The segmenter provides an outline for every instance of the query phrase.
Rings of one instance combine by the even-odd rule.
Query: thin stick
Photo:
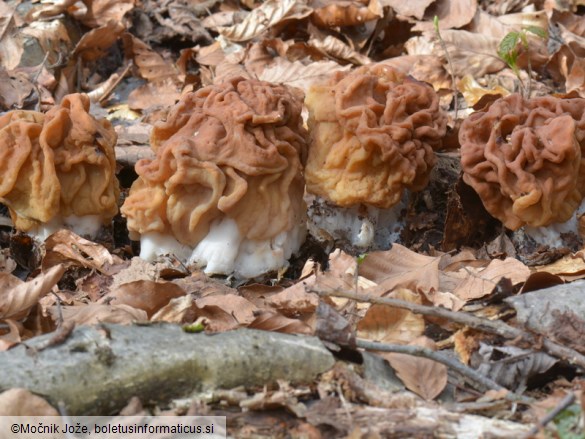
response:
[[[555,408],[544,417],[540,420],[532,428],[522,439],[528,439],[533,437],[545,426],[550,422],[559,414],[568,407],[573,404],[576,398],[574,392],[570,392],[561,400]]]
[[[514,339],[519,338],[534,344],[541,342],[545,351],[558,358],[565,360],[581,369],[585,370],[585,356],[572,349],[552,341],[543,336],[536,336],[526,331],[510,326],[503,322],[489,320],[477,317],[467,313],[452,311],[439,307],[420,305],[406,301],[392,298],[384,298],[368,294],[357,294],[350,292],[337,290],[329,291],[319,291],[314,289],[309,290],[322,296],[328,296],[341,297],[363,302],[386,305],[402,309],[406,309],[414,313],[418,314],[444,318],[470,327],[481,331],[498,335],[508,339]]]
[[[455,122],[458,117],[458,96],[455,77],[454,70],[450,54],[449,53],[445,42],[442,37],[440,33],[438,16],[434,16],[434,22],[435,30],[439,40],[442,49],[445,53],[449,67],[452,82],[452,86],[454,97],[454,102]]]
[[[468,367],[454,358],[448,356],[440,352],[436,352],[430,349],[420,346],[399,345],[382,343],[361,339],[357,339],[355,344],[359,347],[364,349],[398,353],[427,358],[445,365],[465,378],[475,387],[481,390],[504,390],[505,388],[496,382],[482,375],[475,370]],[[505,398],[515,402],[522,402],[528,404],[532,403],[533,399],[522,396],[508,390]]]

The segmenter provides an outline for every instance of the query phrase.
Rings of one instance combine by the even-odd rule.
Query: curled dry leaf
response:
[[[38,301],[42,297],[50,291],[57,283],[61,278],[66,268],[62,265],[56,265],[30,281],[22,282],[13,276],[4,273],[0,273],[0,319],[7,319],[12,318],[17,319],[24,316]]]
[[[250,12],[241,22],[229,27],[218,27],[217,30],[222,36],[232,41],[247,41],[259,35],[285,18],[289,12],[291,12],[299,0],[268,0],[261,5]]]
[[[504,277],[509,278],[514,286],[525,281],[531,273],[530,269],[524,264],[518,260],[513,258],[507,258],[504,260],[495,259],[491,261],[487,267],[481,269],[470,267],[466,267],[459,271],[464,276],[464,280],[457,286],[453,292],[456,296],[465,301],[481,298],[491,293],[499,281]]]
[[[315,9],[311,18],[313,23],[317,26],[323,28],[328,28],[342,26],[360,26],[369,21],[380,18],[382,14],[378,0],[370,0],[367,5],[360,1],[336,0],[332,1],[314,1]]]
[[[54,408],[44,399],[36,395],[25,389],[19,388],[14,388],[0,393],[0,416],[59,416],[59,412]]]
[[[444,389],[447,383],[447,367],[440,363],[424,358],[404,354],[392,353],[382,353],[381,355],[388,361],[407,388],[427,400],[432,400],[438,396]],[[426,337],[420,337],[409,344],[424,347],[435,350],[435,346],[434,342]]]
[[[298,61],[291,62],[283,58],[277,58],[274,63],[265,69],[262,73],[258,75],[258,79],[270,82],[280,83],[300,88],[306,92],[310,86],[324,81],[335,71],[346,71],[351,69],[351,66],[342,66],[333,61],[317,61],[306,65]]]
[[[56,265],[61,264],[67,267],[76,265],[97,270],[104,274],[112,275],[121,270],[126,265],[120,258],[109,253],[107,249],[101,245],[88,240],[81,237],[70,230],[62,229],[48,237],[45,242],[45,256],[42,262],[42,268],[45,270]]]
[[[88,27],[94,27],[103,26],[112,21],[118,23],[123,22],[124,15],[135,7],[136,0],[93,0],[86,3],[87,12],[78,18]]]
[[[248,325],[248,328],[255,329],[293,334],[312,334],[312,328],[300,320],[288,318],[277,312],[266,310],[258,312],[255,319]]]
[[[360,275],[379,284],[376,290],[381,292],[390,291],[398,287],[403,287],[415,292],[426,294],[430,292],[439,290],[439,258],[418,254],[399,244],[394,244],[390,250],[382,252],[371,252],[360,265],[359,270]]]
[[[94,29],[84,34],[74,48],[72,56],[83,59],[85,61],[95,61],[105,56],[108,50],[122,35],[125,29],[121,23],[112,21],[104,25]]]
[[[213,332],[220,332],[235,329],[242,326],[246,326],[255,320],[255,314],[259,309],[249,301],[241,297],[234,294],[227,294],[220,296],[209,296],[198,299],[195,302],[196,308],[195,317],[204,317],[208,319],[208,324],[206,329]]]
[[[147,44],[129,33],[125,33],[123,39],[126,52],[133,59],[134,63],[138,68],[140,76],[150,82],[158,83],[170,79],[174,81],[177,80],[178,71],[173,64],[166,60],[159,54],[151,49]]]
[[[112,305],[93,303],[80,306],[61,307],[61,311],[64,321],[75,323],[75,325],[93,325],[102,323],[121,324],[131,324],[137,322],[143,322],[149,320],[145,311],[124,304],[116,305]],[[59,317],[58,310],[54,306],[50,311],[56,321]]]
[[[314,293],[310,293],[298,288],[290,288],[271,296],[266,300],[266,304],[278,310],[284,314],[290,316],[312,313],[316,310],[319,302],[318,296]]]
[[[330,35],[327,35],[324,39],[312,38],[309,41],[309,45],[332,57],[358,65],[365,65],[373,62],[369,57],[354,50],[341,40]]]
[[[382,0],[383,4],[389,6],[399,15],[409,17],[413,17],[419,20],[423,19],[425,11],[435,0],[411,0],[407,1],[401,0]]]
[[[491,88],[484,88],[470,75],[466,75],[457,82],[457,88],[462,94],[468,106],[471,107],[475,105],[482,98],[486,95],[498,95],[503,98],[511,93],[509,91],[499,85],[497,85]]]
[[[168,304],[171,299],[186,295],[184,290],[174,283],[162,281],[156,282],[148,280],[140,280],[128,283],[119,286],[116,290],[109,293],[101,299],[101,303],[109,303],[113,305],[125,304],[138,309],[144,310],[149,318],[163,307]]]
[[[412,30],[419,31],[434,31],[433,17],[435,16],[439,19],[438,23],[441,30],[456,28],[460,28],[470,23],[473,19],[476,13],[478,6],[477,0],[437,0],[434,5],[432,11],[429,15],[430,20],[418,22]]]
[[[425,325],[423,317],[407,310],[395,308],[385,305],[374,304],[369,308],[364,317],[357,325],[358,337],[379,342],[398,344],[406,344],[423,335]],[[388,297],[404,300],[415,303],[421,304],[420,296],[405,288],[398,288],[391,293]]]
[[[21,342],[21,337],[19,325],[13,320],[8,319],[3,322],[8,326],[10,332],[0,335],[0,352],[7,350]],[[0,415],[2,415],[2,411],[0,408]]]
[[[170,300],[167,305],[158,310],[151,318],[151,321],[162,321],[170,323],[182,324],[187,323],[192,323],[197,319],[195,318],[196,308],[193,299],[190,295],[185,295]]]

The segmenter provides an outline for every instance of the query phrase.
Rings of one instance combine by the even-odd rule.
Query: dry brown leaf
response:
[[[232,41],[248,41],[262,33],[272,26],[278,23],[290,13],[300,0],[267,0],[260,6],[254,9],[239,23],[229,27],[218,27],[217,30],[222,36]]]
[[[11,319],[6,319],[3,323],[7,325],[9,329],[9,332],[2,335],[0,335],[0,352],[5,351],[11,348],[21,342],[21,337],[19,325],[18,326],[17,322]],[[0,408],[0,410],[0,416],[2,413]],[[0,404],[1,407],[1,401]]]
[[[115,305],[125,304],[145,311],[149,318],[164,306],[168,304],[171,299],[186,295],[184,290],[177,285],[171,282],[160,281],[156,282],[148,280],[138,280],[138,281],[127,283],[122,285],[102,298],[100,302]]]
[[[498,85],[491,88],[484,88],[470,75],[466,75],[457,82],[457,88],[462,94],[469,107],[474,106],[482,98],[486,95],[499,95],[503,98],[511,93],[509,91]]]
[[[54,408],[44,399],[39,396],[32,393],[28,390],[20,388],[13,388],[0,393],[0,416],[59,416],[59,412]]]
[[[293,319],[286,317],[279,313],[267,310],[263,310],[258,313],[256,317],[248,326],[247,328],[293,334],[312,334],[312,328],[305,323],[296,319]]]
[[[125,30],[124,26],[118,22],[111,21],[106,24],[97,28],[91,30],[83,35],[73,50],[72,56],[80,58],[86,61],[95,61],[105,56],[108,50],[122,35]]]
[[[453,63],[454,75],[461,77],[468,73],[475,77],[480,77],[486,74],[500,71],[505,67],[505,63],[497,56],[497,50],[500,40],[488,34],[479,34],[461,30],[443,30],[441,34]],[[422,36],[412,38],[404,44],[409,55],[431,55],[441,57],[446,62],[445,55],[441,45],[437,43],[434,33],[426,33]]]
[[[567,255],[551,264],[543,266],[536,267],[536,272],[546,272],[550,274],[559,276],[562,280],[569,281],[585,278],[585,251],[582,250],[574,254]]]
[[[466,327],[459,330],[453,335],[454,346],[454,350],[457,354],[461,362],[467,365],[469,363],[471,356],[479,347],[479,343],[480,339],[477,335],[472,329]]]
[[[360,320],[357,326],[358,337],[380,342],[398,344],[407,344],[423,334],[425,325],[423,317],[407,310],[395,308],[385,305],[374,304],[367,311],[363,319]],[[405,288],[397,288],[388,297],[404,300],[414,303],[421,304],[420,296]]]
[[[178,84],[171,78],[170,78],[163,81],[151,82],[138,87],[131,92],[128,98],[128,106],[134,110],[145,110],[150,108],[159,107],[166,108],[175,104],[180,98],[181,94]]]
[[[93,303],[77,306],[62,307],[61,311],[64,321],[74,323],[77,325],[93,325],[101,323],[122,324],[132,324],[136,322],[144,322],[149,320],[146,312],[124,304],[118,305],[112,305]],[[55,320],[60,316],[55,306],[50,312]]]
[[[365,65],[373,62],[369,57],[354,50],[341,40],[330,35],[327,35],[324,39],[311,38],[308,43],[311,46],[316,48],[329,56],[358,65]]]
[[[132,58],[139,71],[141,77],[150,82],[158,83],[170,80],[177,81],[178,71],[172,63],[165,59],[158,53],[153,50],[145,43],[129,33],[125,33],[123,37],[125,49],[128,56]]]
[[[76,17],[88,27],[97,27],[105,25],[110,21],[119,22],[123,22],[124,15],[135,7],[136,0],[94,0],[87,2],[87,12]]]
[[[382,353],[382,355],[390,364],[407,388],[427,400],[432,400],[438,396],[444,389],[447,383],[447,367],[440,363],[424,358],[404,354],[392,353]],[[434,342],[426,337],[421,337],[410,344],[435,350]]]
[[[352,66],[342,66],[333,61],[318,61],[306,65],[298,61],[292,62],[282,58],[277,58],[272,65],[266,68],[262,73],[258,75],[258,79],[263,80],[268,82],[279,83],[300,88],[306,92],[311,85],[325,81],[335,71],[348,71]]]
[[[382,15],[382,11],[378,0],[370,0],[367,6],[361,1],[342,0],[324,1],[316,0],[312,4],[315,9],[311,18],[313,23],[317,26],[323,28],[328,28],[342,26],[359,26],[369,21],[379,19]]]
[[[399,15],[410,17],[414,17],[421,21],[424,17],[425,11],[435,0],[410,0],[406,1],[402,0],[380,0],[384,6],[389,6]]]
[[[178,324],[191,323],[196,320],[195,316],[196,310],[193,298],[189,295],[183,295],[185,296],[175,298],[170,300],[167,305],[163,307],[151,317],[151,321],[161,321]]]
[[[4,273],[0,273],[0,319],[18,318],[26,315],[32,306],[36,304],[40,298],[49,292],[57,283],[61,278],[65,271],[64,265],[56,265],[30,281],[22,282],[13,276]]]
[[[313,313],[317,308],[319,301],[318,296],[314,293],[309,293],[301,289],[295,288],[289,288],[266,299],[266,304],[278,310],[284,314],[290,316],[294,316],[300,314],[304,314]]]
[[[401,287],[424,294],[439,290],[439,272],[438,268],[439,258],[418,254],[399,244],[394,244],[390,250],[382,252],[371,252],[360,265],[359,270],[360,275],[380,285],[375,290],[382,293]]]
[[[249,301],[242,297],[234,294],[228,294],[226,295],[217,295],[200,298],[195,301],[196,308],[195,317],[204,317],[208,319],[207,330],[214,332],[226,331],[250,324],[255,318],[255,314],[259,309]]]
[[[473,19],[476,13],[478,6],[477,0],[437,0],[427,15],[430,21],[422,21],[417,23],[413,28],[414,31],[434,31],[433,16],[438,17],[439,29],[444,30],[455,28],[460,28],[470,23]]]
[[[104,274],[111,275],[116,273],[126,266],[125,262],[118,257],[110,254],[108,250],[101,245],[83,238],[71,231],[66,229],[62,229],[51,235],[45,240],[45,248],[46,252],[42,262],[42,268],[45,270],[56,265],[61,264],[67,267],[74,265],[95,269]]]
[[[462,300],[466,301],[483,297],[491,293],[498,282],[504,277],[509,278],[514,286],[523,282],[527,279],[531,272],[529,268],[519,260],[512,258],[507,258],[504,260],[495,259],[491,261],[487,267],[479,269],[472,267],[466,267],[458,272],[465,278],[452,293]]]

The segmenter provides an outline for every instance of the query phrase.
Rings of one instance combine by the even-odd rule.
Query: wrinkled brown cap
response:
[[[372,66],[364,66],[352,72],[334,74],[328,84],[312,87],[307,95],[306,104],[310,112],[309,125],[311,132],[311,144],[305,174],[308,191],[330,200],[341,207],[364,203],[387,209],[401,200],[403,189],[420,190],[426,186],[435,160],[434,153],[446,131],[446,118],[439,106],[439,98],[430,86],[407,77],[387,66],[379,64]]]
[[[306,152],[307,134],[302,125],[301,113],[302,105],[297,92],[287,87],[260,81],[235,78],[220,84],[206,87],[184,96],[169,114],[167,121],[156,125],[151,136],[151,144],[156,153],[155,160],[145,159],[137,162],[136,169],[139,176],[122,208],[122,213],[128,218],[128,227],[134,239],[147,232],[169,233],[184,244],[194,246],[208,233],[212,220],[227,217],[235,220],[242,235],[249,239],[264,240],[297,226],[304,216],[302,165]]]
[[[459,133],[463,178],[479,195],[487,211],[502,222],[508,229],[515,230],[525,225],[539,227],[568,220],[585,196],[585,99],[561,99],[550,96],[525,100],[518,93],[496,101],[485,111],[474,113],[463,122]]]
[[[100,215],[105,223],[109,222],[117,212],[118,183],[115,177],[115,161],[114,150],[116,135],[109,122],[97,120],[88,113],[90,104],[89,98],[82,94],[73,94],[65,97],[60,105],[55,106],[45,114],[29,111],[12,111],[0,117],[0,201],[9,207],[15,228],[26,232],[41,223],[47,222],[57,215],[66,216]]]

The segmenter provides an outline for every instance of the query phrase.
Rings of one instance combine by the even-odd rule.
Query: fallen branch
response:
[[[478,387],[482,390],[508,390],[496,382],[482,375],[475,370],[458,361],[457,359],[421,346],[415,346],[380,343],[362,339],[356,339],[356,345],[360,348],[379,351],[405,354],[429,359],[443,364],[468,380],[474,387]],[[509,400],[515,402],[521,402],[526,404],[530,404],[535,401],[529,398],[519,395],[509,390],[504,397]]]
[[[421,305],[399,299],[378,297],[371,294],[357,294],[353,292],[336,290],[330,291],[322,291],[311,289],[310,291],[323,296],[339,297],[375,304],[380,304],[407,310],[417,314],[443,318],[481,331],[498,335],[508,339],[521,339],[532,344],[542,344],[543,349],[551,355],[568,362],[580,368],[585,370],[585,356],[572,349],[554,342],[542,335],[536,336],[528,332],[511,326],[503,322],[481,318],[462,312],[451,311],[441,307]]]
[[[556,407],[540,420],[537,423],[523,438],[528,439],[532,438],[544,427],[550,422],[559,414],[564,410],[574,403],[576,398],[574,392],[570,392],[558,403]]]

